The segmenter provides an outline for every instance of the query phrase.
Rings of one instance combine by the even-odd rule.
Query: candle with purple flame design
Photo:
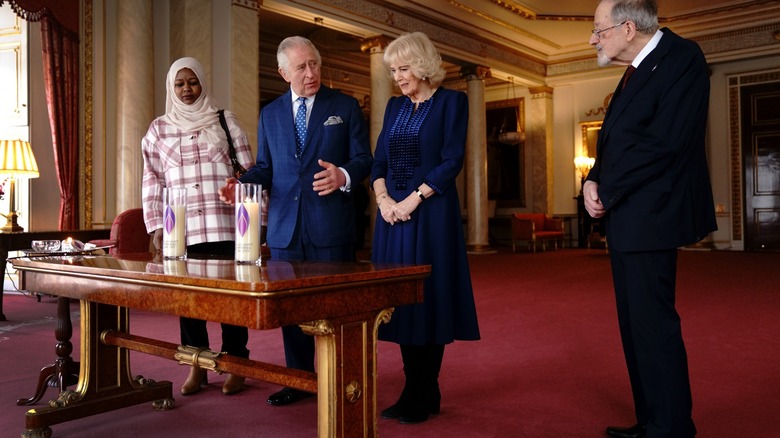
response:
[[[258,184],[237,184],[235,196],[235,221],[236,228],[235,251],[235,259],[237,263],[260,263],[260,222],[261,198],[262,186]]]
[[[163,193],[163,256],[166,259],[182,259],[186,258],[186,218],[187,188],[164,188]]]

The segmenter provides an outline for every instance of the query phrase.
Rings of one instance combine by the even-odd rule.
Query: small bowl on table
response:
[[[50,253],[55,252],[59,250],[61,245],[61,240],[33,240],[32,243],[32,248],[34,252],[39,253]]]

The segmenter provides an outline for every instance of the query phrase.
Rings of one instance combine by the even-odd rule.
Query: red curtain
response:
[[[43,69],[48,110],[53,140],[55,166],[60,192],[60,208],[58,226],[59,230],[74,230],[79,228],[78,206],[79,118],[79,0],[0,0],[0,5],[7,1],[16,14],[28,21],[41,21],[43,56]]]
[[[53,140],[55,166],[60,192],[60,208],[58,225],[60,230],[74,230],[79,228],[78,213],[79,115],[79,64],[79,40],[51,17],[46,16],[41,20],[43,55],[44,77],[49,116]]]

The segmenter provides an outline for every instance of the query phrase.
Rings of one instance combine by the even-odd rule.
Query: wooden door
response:
[[[768,83],[741,88],[742,147],[745,203],[744,243],[746,251],[780,250],[780,83]]]

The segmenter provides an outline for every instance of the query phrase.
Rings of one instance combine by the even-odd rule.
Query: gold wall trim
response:
[[[742,239],[742,162],[739,137],[740,128],[739,105],[739,85],[730,87],[729,92],[729,124],[731,183],[732,239],[736,241]]]
[[[82,182],[80,191],[84,202],[80,203],[82,211],[80,215],[83,219],[83,225],[85,229],[92,229],[93,172],[92,159],[93,133],[93,15],[93,0],[82,0],[83,22],[81,35],[82,47],[82,78],[83,99],[82,103],[83,113],[83,157],[81,161],[83,165],[80,177]]]

